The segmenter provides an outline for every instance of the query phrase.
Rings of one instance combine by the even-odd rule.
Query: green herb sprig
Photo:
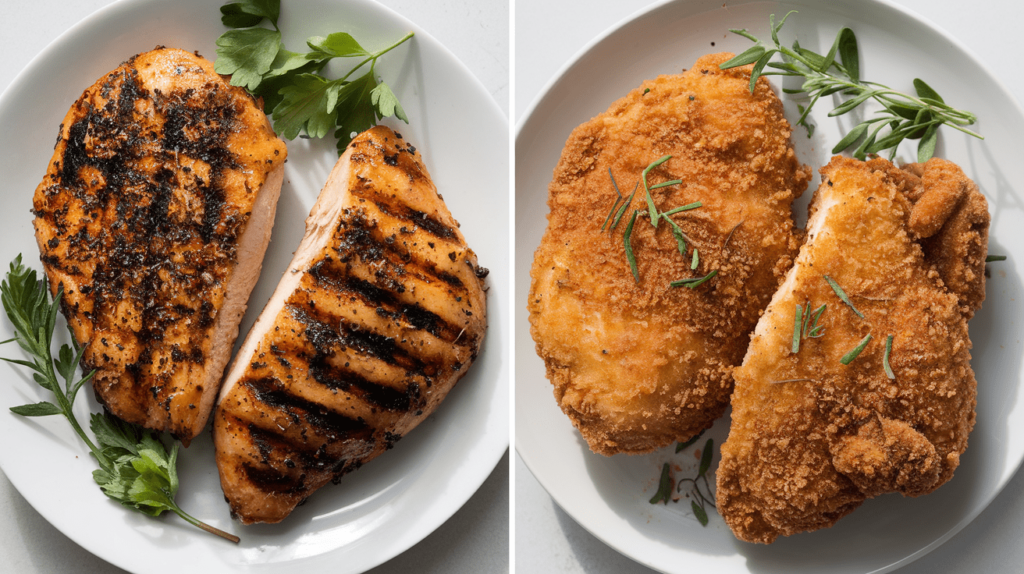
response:
[[[710,486],[706,474],[710,467],[713,455],[713,439],[708,439],[703,447],[701,459],[696,477],[681,479],[676,486],[676,493],[682,493],[683,483],[691,483],[690,492],[693,496],[691,500],[691,509],[697,519],[704,527],[708,524],[707,504],[716,509],[714,500],[715,496]],[[700,481],[702,481],[707,494],[700,489]]]
[[[351,134],[361,132],[377,124],[378,119],[394,116],[408,124],[408,117],[390,86],[375,76],[375,65],[380,57],[412,38],[412,31],[385,48],[375,51],[366,50],[350,34],[341,32],[308,38],[306,43],[310,50],[304,54],[285,50],[278,25],[281,0],[241,0],[221,6],[222,23],[231,29],[217,39],[215,72],[231,76],[230,85],[242,86],[255,96],[263,98],[265,111],[273,118],[275,132],[289,140],[303,133],[312,138],[322,138],[334,129],[339,155],[351,141]],[[360,62],[339,79],[330,80],[320,73],[329,61],[336,58],[359,58]],[[368,64],[370,69],[361,75],[353,76]],[[269,22],[273,30],[259,26],[265,21]]]
[[[16,414],[30,417],[62,415],[87,446],[100,467],[92,475],[105,494],[129,508],[151,516],[157,516],[168,509],[197,527],[237,543],[240,538],[201,522],[184,512],[174,501],[179,485],[175,468],[178,446],[176,442],[170,453],[154,433],[123,422],[107,414],[92,414],[91,426],[99,445],[93,443],[78,422],[72,409],[78,390],[95,375],[95,370],[76,380],[76,373],[84,351],[71,335],[72,346],[62,344],[55,359],[51,354],[52,340],[63,291],[62,287],[52,301],[46,280],[37,280],[36,272],[24,266],[20,254],[10,265],[10,269],[0,286],[0,297],[6,314],[14,328],[16,336],[2,343],[15,341],[32,361],[6,358],[2,360],[28,368],[32,371],[34,382],[54,394],[54,402],[45,401],[10,408]],[[63,388],[58,380],[58,373],[64,381]]]
[[[945,125],[980,139],[984,137],[964,127],[976,123],[976,114],[948,106],[937,92],[922,80],[914,78],[915,96],[900,92],[883,85],[861,79],[857,41],[853,30],[844,27],[840,30],[828,53],[823,56],[800,46],[796,40],[791,49],[780,42],[778,34],[788,17],[796,11],[791,11],[776,24],[774,14],[770,16],[771,43],[762,41],[744,29],[730,31],[753,41],[755,45],[719,66],[722,70],[753,63],[750,86],[753,93],[757,77],[773,75],[804,78],[800,89],[783,89],[788,94],[805,94],[810,98],[797,123],[812,129],[806,122],[809,113],[820,98],[838,93],[850,97],[827,114],[832,118],[848,113],[870,99],[882,105],[876,116],[855,125],[833,148],[832,153],[837,154],[858,144],[851,154],[862,161],[868,155],[890,149],[890,160],[894,157],[899,144],[907,139],[920,139],[918,147],[918,162],[925,162],[934,154],[939,126]],[[770,61],[777,55],[781,55],[782,62]],[[775,71],[764,71],[766,67]]]
[[[649,501],[650,505],[662,502],[667,505],[671,498],[672,491],[683,493],[682,487],[686,483],[692,484],[689,491],[692,495],[691,508],[696,518],[703,526],[707,526],[709,521],[706,506],[710,505],[714,509],[714,495],[707,477],[707,473],[712,461],[714,444],[713,439],[708,439],[703,448],[697,474],[694,478],[683,478],[675,484],[671,476],[669,463],[663,464],[658,490]],[[676,453],[693,444],[703,435],[703,431],[688,442],[677,444]],[[702,481],[707,494],[699,487]]]

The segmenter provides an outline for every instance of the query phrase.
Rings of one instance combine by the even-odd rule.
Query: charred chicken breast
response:
[[[252,98],[214,72],[212,62],[181,50],[160,48],[131,58],[87,89],[66,114],[47,172],[34,194],[35,230],[44,268],[54,294],[63,289],[62,309],[78,341],[86,346],[82,364],[85,370],[97,369],[93,384],[98,400],[121,419],[157,430],[167,430],[186,444],[202,429],[211,410],[252,287],[258,276],[273,223],[287,149]]]
[[[317,489],[380,455],[430,414],[465,373],[480,350],[486,324],[485,275],[435,188],[415,148],[388,128],[379,125],[355,138],[334,168],[306,223],[306,232],[282,281],[247,337],[225,381],[216,412],[214,438],[222,485],[233,514],[244,523],[278,522]]]

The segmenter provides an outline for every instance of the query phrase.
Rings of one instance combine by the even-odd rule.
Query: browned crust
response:
[[[715,54],[700,58],[688,73],[648,80],[601,114],[576,128],[568,139],[550,185],[548,227],[534,258],[528,306],[533,336],[559,404],[595,453],[644,453],[699,433],[724,412],[732,386],[731,369],[741,361],[752,329],[793,259],[798,245],[791,217],[791,202],[805,190],[811,171],[796,160],[781,103],[764,77],[758,80],[753,94],[748,90],[750,66],[720,71],[719,67],[731,54]],[[633,209],[645,209],[642,186],[616,232],[600,231],[616,196],[609,177],[610,168],[623,195],[629,195],[645,167],[663,155],[674,156],[648,175],[651,185],[678,178],[685,184],[653,190],[652,196],[662,210],[701,200],[704,207],[673,216],[700,253],[699,269],[690,271],[691,256],[681,257],[669,225],[662,222],[656,232],[644,217],[637,220],[631,237],[641,281],[634,280],[626,258],[622,235]],[[670,281],[705,275],[714,269],[720,273],[698,289],[669,288]]]
[[[86,90],[66,115],[47,172],[34,195],[35,228],[42,261],[53,291],[64,288],[62,309],[78,341],[86,345],[82,369],[97,371],[93,384],[98,400],[120,418],[158,430],[167,430],[187,444],[203,427],[210,410],[198,408],[217,388],[202,388],[207,379],[218,385],[221,373],[208,373],[214,346],[226,343],[210,338],[234,266],[236,242],[246,227],[257,194],[270,172],[284,163],[285,144],[275,136],[264,114],[241,88],[232,87],[214,71],[212,63],[182,50],[162,48],[133,57]]]

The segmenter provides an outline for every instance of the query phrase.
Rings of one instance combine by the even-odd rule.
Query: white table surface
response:
[[[411,549],[371,571],[377,574],[417,572],[467,574],[509,572],[509,459],[507,452],[490,476],[467,504],[436,531]],[[509,109],[509,0],[378,0],[423,28],[456,55],[488,89],[507,116]],[[37,513],[0,472],[0,572],[24,574],[110,574],[124,571],[94,556],[59,532]],[[0,0],[0,22],[4,23],[0,44],[5,55],[0,60],[0,92],[48,44],[77,22],[112,1],[105,0]],[[215,6],[222,0],[210,0]],[[85,475],[74,479],[89,480]]]
[[[647,0],[517,0],[515,7],[515,120],[518,125],[527,109],[559,69],[598,34],[651,3]],[[634,574],[654,572],[613,550],[587,532],[553,502],[517,454],[515,465],[515,563],[517,572],[542,573]],[[1024,571],[1024,473],[1017,473],[991,505],[973,522],[938,549],[897,571],[901,574],[972,573],[1018,573]],[[949,0],[894,0],[924,16],[964,43],[1016,94],[1024,94],[1024,78],[1019,74],[1020,57],[1009,49],[1024,18],[1024,3],[1007,0],[981,0],[971,3]]]

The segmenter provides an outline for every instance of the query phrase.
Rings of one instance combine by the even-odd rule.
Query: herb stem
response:
[[[376,60],[385,54],[408,40],[414,36],[414,32],[410,32],[393,44],[382,50],[372,54],[361,62],[340,79],[330,83],[344,84],[348,77],[368,63],[371,63],[371,75],[374,70]]]
[[[174,503],[173,498],[169,493],[164,493],[168,495],[170,509],[184,520],[189,523],[203,530],[216,535],[237,544],[241,541],[238,536],[224,531],[200,521],[184,511]]]

